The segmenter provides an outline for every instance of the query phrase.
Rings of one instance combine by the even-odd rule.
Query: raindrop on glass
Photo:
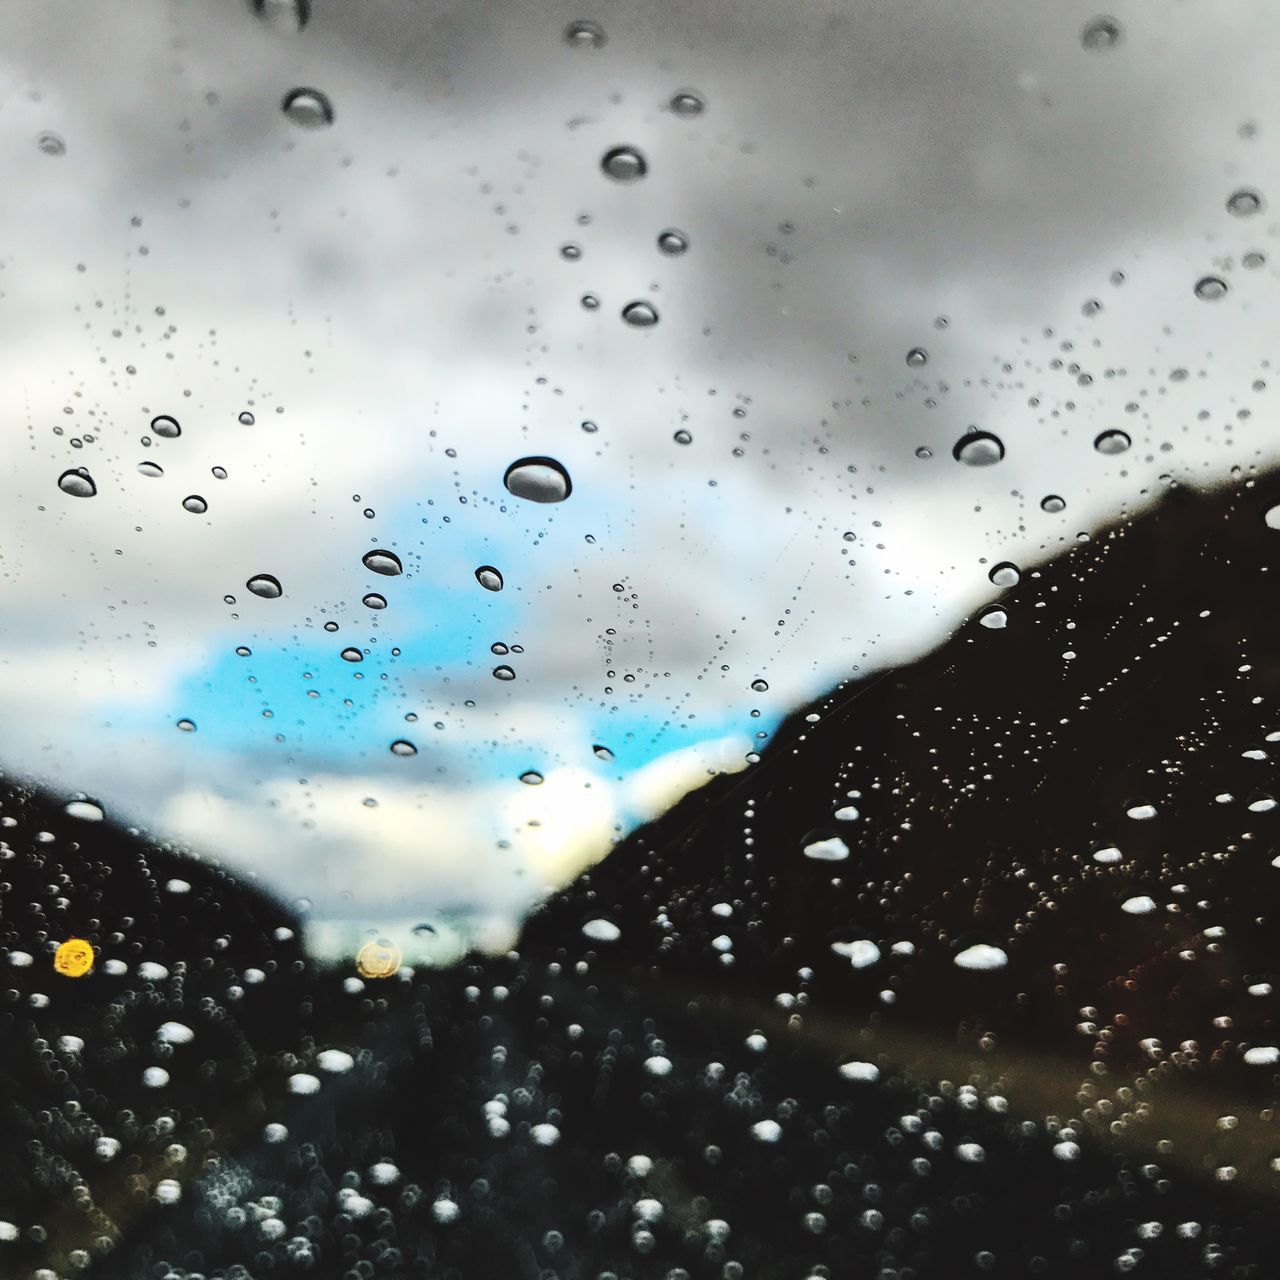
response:
[[[906,358],[907,367],[916,368],[923,367],[928,362],[928,354],[926,350],[919,347],[915,347],[908,351]]]
[[[1231,194],[1226,203],[1226,208],[1228,212],[1237,217],[1243,217],[1255,214],[1261,210],[1263,201],[1261,195],[1255,188],[1241,188]]]
[[[283,593],[281,584],[277,578],[268,574],[260,574],[252,577],[246,582],[246,588],[252,593],[262,598],[273,599],[281,597]]]
[[[993,433],[982,431],[973,431],[960,438],[953,447],[953,456],[955,460],[971,467],[984,467],[999,463],[1005,455],[1005,449],[1001,440]]]
[[[992,606],[983,610],[979,615],[978,620],[980,625],[988,629],[1005,629],[1008,620],[1006,611],[997,606]]]
[[[1222,278],[1214,276],[1205,276],[1196,282],[1194,289],[1195,296],[1201,300],[1208,301],[1218,301],[1228,293],[1229,287]]]
[[[1107,455],[1116,455],[1126,452],[1131,446],[1131,438],[1126,432],[1116,429],[1101,432],[1094,440],[1094,447],[1097,452]]]
[[[301,87],[291,90],[283,99],[281,105],[283,112],[293,124],[306,129],[316,129],[326,127],[332,124],[334,119],[334,111],[331,103],[325,94],[316,89]]]
[[[595,744],[592,749],[596,758],[606,762],[612,762],[615,758],[613,752],[606,746],[599,744]]]
[[[655,326],[658,322],[658,315],[656,309],[649,303],[645,301],[634,301],[623,307],[621,314],[625,323],[636,328],[647,328]]]
[[[347,647],[342,650],[340,655],[343,660],[350,663],[358,663],[363,661],[363,654],[360,649],[353,647]]]
[[[664,255],[671,256],[678,256],[684,254],[689,246],[689,241],[687,236],[684,232],[670,228],[659,233],[657,240],[657,246]]]
[[[183,499],[182,505],[184,509],[190,513],[197,514],[202,514],[206,512],[208,508],[207,502],[202,496],[192,494]]]
[[[140,474],[149,478],[155,478],[163,475],[163,470],[159,464],[149,461],[143,461],[137,464],[137,469]]]
[[[1115,48],[1121,41],[1123,31],[1121,25],[1114,17],[1099,15],[1088,21],[1084,26],[1081,33],[1081,44],[1084,49],[1091,52],[1101,52]]]
[[[366,607],[372,610],[381,610],[387,608],[387,601],[385,597],[378,593],[368,593],[363,597],[362,602]]]
[[[499,570],[492,566],[484,565],[475,570],[475,577],[479,584],[488,591],[495,592],[502,591],[504,584],[503,576]]]
[[[637,180],[645,176],[648,170],[647,160],[637,148],[626,145],[614,147],[605,153],[601,161],[601,168],[608,177],[620,182],[628,182]]]
[[[534,786],[541,785],[544,780],[543,774],[535,770],[528,770],[520,775],[520,781],[527,785]]]
[[[515,679],[515,671],[509,666],[503,665],[494,668],[492,673],[495,678],[501,681],[511,681]]]
[[[385,576],[399,576],[403,571],[402,560],[394,553],[384,549],[376,549],[366,552],[362,557],[362,562],[366,568],[375,573]]]
[[[59,157],[66,154],[66,145],[63,139],[56,133],[46,130],[38,135],[36,141],[39,151],[48,156]]]
[[[693,438],[690,432],[685,429],[680,429],[675,432],[673,436],[674,441],[681,445],[687,445],[691,443]]]
[[[994,566],[988,574],[989,580],[995,585],[1003,588],[1016,586],[1020,579],[1020,572],[1016,565],[1010,562],[1003,562]]]
[[[184,717],[176,722],[176,727],[181,731],[189,733],[195,732],[197,727],[194,721]]]
[[[571,48],[580,49],[600,49],[607,43],[607,36],[603,28],[595,21],[583,19],[572,22],[565,28],[564,39]]]
[[[251,411],[245,410],[238,415],[238,420],[241,425],[250,426],[255,425],[255,416]]]
[[[1059,495],[1050,494],[1041,499],[1040,508],[1047,513],[1055,514],[1063,511],[1066,507],[1066,501]]]
[[[165,438],[178,438],[181,434],[181,427],[177,420],[169,415],[159,415],[151,420],[151,430],[158,436]]]
[[[64,471],[59,478],[58,487],[65,493],[72,496],[86,498],[95,496],[97,492],[96,485],[87,470],[81,468]]]
[[[399,739],[392,742],[390,746],[390,750],[392,754],[403,757],[409,757],[417,754],[417,748],[412,742],[403,739]]]
[[[674,114],[686,118],[699,117],[706,110],[706,103],[702,96],[693,90],[685,89],[675,93],[669,101],[669,108]]]
[[[566,470],[560,463],[550,457],[524,457],[511,464],[503,476],[503,485],[512,495],[529,501],[546,504],[562,502],[572,493],[572,483]]]

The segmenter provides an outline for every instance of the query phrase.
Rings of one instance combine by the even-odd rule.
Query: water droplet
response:
[[[998,606],[990,606],[980,612],[978,619],[980,625],[988,629],[1005,629],[1008,620],[1006,611]]]
[[[1213,276],[1205,276],[1197,281],[1194,288],[1195,296],[1201,300],[1210,301],[1219,300],[1228,293],[1229,287],[1223,278]]]
[[[503,478],[504,487],[514,496],[538,503],[557,503],[565,500],[572,493],[572,484],[565,468],[554,459],[547,457],[524,457],[509,466]]]
[[[684,254],[689,246],[689,240],[685,232],[670,228],[659,233],[657,240],[657,246],[662,253],[668,256],[678,256]]]
[[[1249,251],[1244,254],[1242,258],[1242,265],[1248,269],[1255,269],[1259,268],[1265,264],[1266,260],[1265,254],[1260,251]]]
[[[402,563],[399,557],[391,551],[383,549],[376,549],[366,552],[362,557],[362,562],[366,568],[375,573],[385,576],[399,576],[403,571]]]
[[[181,718],[176,723],[176,727],[181,731],[189,733],[195,732],[197,727],[194,721],[188,718]]]
[[[986,943],[978,943],[962,950],[954,956],[953,962],[957,967],[971,971],[990,971],[1004,968],[1008,962],[1008,955],[1000,948]]]
[[[685,429],[679,429],[673,434],[673,439],[677,444],[684,445],[688,445],[692,443],[693,438],[691,433]]]
[[[63,139],[56,133],[49,131],[44,131],[37,136],[36,143],[40,151],[47,156],[60,157],[66,154],[66,145]]]
[[[584,19],[572,22],[565,28],[564,39],[571,48],[580,49],[600,49],[607,43],[607,35],[598,22]]]
[[[362,602],[367,608],[374,610],[381,610],[387,608],[387,601],[385,597],[378,593],[370,592],[363,597]]]
[[[1114,48],[1120,43],[1123,33],[1121,25],[1114,17],[1099,15],[1088,21],[1084,26],[1081,33],[1081,42],[1084,49],[1091,52],[1103,52]]]
[[[569,242],[562,245],[559,251],[561,257],[567,261],[577,261],[581,259],[582,255],[582,249],[577,243]]]
[[[580,301],[583,308],[592,311],[598,309],[600,305],[600,300],[596,295],[588,293],[583,295]]]
[[[906,358],[907,367],[918,368],[927,364],[928,360],[928,354],[926,350],[920,347],[915,347],[908,351]]]
[[[215,466],[211,468],[211,473],[217,480],[225,480],[229,474],[224,467],[219,466]]]
[[[1005,449],[1001,440],[993,433],[982,431],[971,431],[957,441],[952,450],[955,460],[971,467],[984,467],[998,463],[1005,457]]]
[[[1001,562],[993,567],[988,574],[989,580],[998,587],[1011,587],[1017,585],[1020,579],[1020,572],[1016,565],[1010,562]]]
[[[80,468],[64,471],[58,481],[58,487],[68,495],[85,498],[95,496],[97,492],[96,485],[87,470]]]
[[[1267,509],[1264,513],[1263,518],[1265,525],[1269,528],[1276,530],[1280,530],[1280,504],[1276,504]]]
[[[612,148],[603,155],[600,166],[606,175],[616,181],[623,182],[635,181],[645,176],[648,170],[647,162],[643,154],[635,147],[623,145]]]
[[[399,739],[392,742],[390,746],[391,753],[397,756],[404,757],[416,756],[417,752],[417,747],[411,742],[404,739]]]
[[[202,496],[192,494],[183,499],[182,505],[185,510],[194,514],[202,514],[206,512],[208,508],[207,502]]]
[[[347,647],[342,650],[340,655],[343,660],[350,663],[358,663],[363,661],[364,655],[360,649],[353,647]]]
[[[535,770],[527,770],[520,775],[520,781],[526,785],[533,786],[541,785],[544,781],[543,775],[539,772]]]
[[[1255,214],[1261,210],[1263,203],[1260,192],[1252,188],[1240,188],[1230,195],[1226,203],[1226,208],[1228,212],[1237,217],[1243,217]]]
[[[246,657],[251,656],[251,649],[246,646],[237,646],[235,650],[236,654],[241,657]]]
[[[269,574],[260,574],[252,577],[246,582],[246,588],[252,593],[262,598],[269,599],[279,598],[283,594],[281,584],[277,578]]]
[[[156,478],[163,476],[163,470],[159,464],[149,461],[143,461],[137,464],[137,469],[140,474],[149,478]]]
[[[252,412],[245,410],[238,415],[238,420],[241,425],[252,426],[255,424],[255,417]]]
[[[634,328],[647,328],[655,326],[658,322],[658,314],[655,308],[649,303],[645,301],[634,301],[624,306],[621,313],[623,321]]]
[[[334,111],[331,103],[327,96],[319,90],[303,87],[299,87],[292,90],[284,96],[281,105],[283,112],[293,124],[306,129],[316,129],[326,127],[332,124],[334,119]]]
[[[1066,503],[1064,499],[1058,495],[1051,494],[1046,496],[1040,501],[1040,506],[1043,511],[1047,513],[1054,514],[1061,512],[1066,508]]]
[[[615,758],[613,752],[606,746],[599,744],[595,744],[592,748],[593,754],[599,759],[606,762],[612,762]]]
[[[105,816],[103,808],[96,802],[86,799],[69,801],[64,807],[64,812],[69,816],[83,821],[98,822],[102,821]]]
[[[492,673],[495,678],[502,681],[511,681],[515,679],[515,671],[509,666],[503,665],[494,668]]]
[[[685,89],[675,93],[669,101],[669,108],[674,114],[686,118],[692,118],[702,115],[706,108],[706,102],[696,91]]]
[[[752,681],[750,686],[753,691],[762,693],[768,691],[769,686],[766,680],[762,678],[757,678]]]
[[[483,588],[492,592],[502,591],[504,584],[503,574],[493,566],[483,565],[475,570],[475,578]]]
[[[177,420],[169,415],[159,415],[151,420],[151,430],[157,435],[164,438],[178,438],[181,434],[181,427]]]
[[[1097,452],[1106,455],[1116,455],[1126,452],[1131,446],[1131,438],[1126,432],[1116,429],[1111,429],[1101,433],[1094,439],[1094,447]]]

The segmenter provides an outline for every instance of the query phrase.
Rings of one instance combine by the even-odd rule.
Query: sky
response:
[[[922,654],[1000,591],[987,578],[995,562],[1031,565],[1180,485],[1224,484],[1280,456],[1268,398],[1278,312],[1275,263],[1280,17],[1265,2],[1148,0],[1113,10],[1121,35],[1113,48],[1085,49],[1090,4],[600,4],[589,12],[521,1],[482,6],[316,0],[303,30],[286,4],[112,2],[58,9],[7,1],[0,58],[0,153],[16,197],[0,205],[0,363],[8,408],[0,442],[0,765],[243,872],[309,912],[314,946],[339,955],[380,932],[430,961],[464,940],[505,947],[528,907],[714,771],[744,768],[787,710],[840,680]],[[565,502],[535,504],[504,489],[507,467],[525,456],[556,458],[573,480]],[[952,451],[970,430],[994,433],[1005,451],[996,466],[967,467]],[[308,128],[281,107],[294,88],[320,90],[333,120]],[[638,147],[647,172],[629,183],[607,177],[601,160],[615,146]],[[564,28],[588,16],[606,33],[602,47],[573,47]],[[371,548],[395,551],[405,572],[383,578],[361,562]],[[94,480],[93,498],[62,492],[58,477],[82,467]],[[637,300],[656,308],[656,326],[628,326],[621,310]],[[1113,455],[1094,447],[1103,431],[1124,431],[1132,447]],[[277,600],[245,589],[256,573],[280,580]],[[656,243],[671,228],[689,240],[677,257]],[[476,582],[482,565],[502,570],[499,593]],[[693,116],[670,107],[687,90],[704,106]],[[177,439],[150,428],[161,413],[181,423]],[[1224,297],[1196,296],[1204,278],[1223,281]]]

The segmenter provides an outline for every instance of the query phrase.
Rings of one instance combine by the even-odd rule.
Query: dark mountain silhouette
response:
[[[1213,493],[1170,492],[1157,508],[1023,572],[1002,598],[1003,629],[971,619],[940,649],[908,667],[844,686],[788,719],[757,766],[702,787],[533,914],[514,953],[377,981],[314,968],[298,948],[298,920],[245,882],[12,783],[0,791],[0,939],[9,961],[0,999],[0,1224],[0,1275],[180,1277],[492,1277],[550,1280],[1013,1276],[1264,1276],[1280,1241],[1270,1203],[1280,1185],[1276,1106],[1277,831],[1280,664],[1280,534],[1262,518],[1280,499],[1280,477]],[[70,935],[95,944],[95,972],[75,980],[52,971],[52,949]]]

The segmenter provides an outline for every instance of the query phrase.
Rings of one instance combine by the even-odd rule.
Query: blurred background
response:
[[[530,906],[711,773],[746,768],[787,709],[837,682],[928,651],[1017,574],[1178,486],[1210,486],[1280,458],[1269,388],[1279,309],[1274,260],[1280,17],[1262,2],[1145,0],[1101,14],[1088,3],[947,3],[554,5],[246,0],[35,7],[10,1],[0,62],[0,354],[7,418],[0,440],[0,766],[245,872],[304,909],[317,953],[348,956],[366,936],[391,936],[416,963],[449,960],[466,944],[503,948]]]

